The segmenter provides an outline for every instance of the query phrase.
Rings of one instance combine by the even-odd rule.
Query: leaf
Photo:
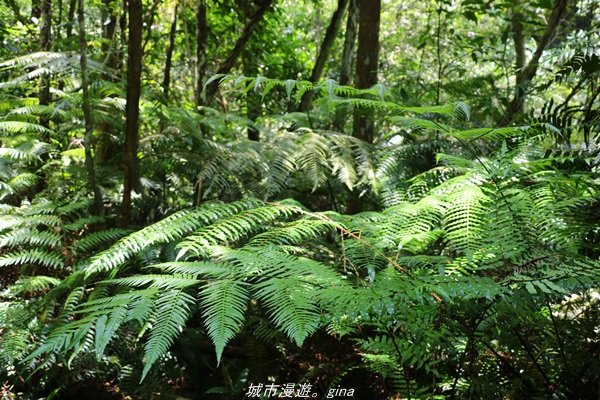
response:
[[[313,294],[314,288],[298,278],[292,277],[285,278],[272,278],[258,285],[257,297],[263,300],[269,311],[275,325],[283,329],[288,336],[295,341],[298,346],[302,346],[306,338],[311,334],[315,332],[319,325],[320,314]]]
[[[189,315],[189,308],[195,301],[193,297],[180,290],[169,290],[159,295],[156,302],[155,321],[150,331],[149,338],[145,344],[144,349],[145,349],[144,366],[141,377],[140,382],[143,381],[153,364],[162,356],[166,353],[175,339],[181,332]]]
[[[216,352],[217,362],[219,365],[225,345],[239,332],[244,322],[244,314],[249,297],[248,292],[243,283],[235,280],[224,279],[211,282],[201,289],[200,296],[203,309],[202,313],[207,328],[208,334],[214,344]]]

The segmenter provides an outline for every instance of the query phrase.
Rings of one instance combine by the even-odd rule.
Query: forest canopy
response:
[[[591,0],[0,0],[0,398],[7,399],[210,399],[275,398],[400,399],[597,399],[600,394],[600,315],[600,2]]]

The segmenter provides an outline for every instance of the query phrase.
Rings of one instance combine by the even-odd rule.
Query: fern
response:
[[[257,204],[257,200],[249,199],[221,207],[206,207],[191,211],[185,210],[164,219],[158,223],[150,226],[122,239],[108,251],[102,252],[95,256],[86,268],[86,274],[89,275],[119,267],[138,251],[148,246],[175,240],[209,222],[214,221],[237,211],[242,210]],[[168,227],[172,229],[164,229]]]
[[[244,284],[235,280],[221,279],[210,283],[203,288],[201,298],[202,307],[208,334],[212,340],[216,350],[217,362],[220,363],[222,353],[228,341],[232,339],[239,331],[245,320],[245,315],[244,313],[249,297],[247,290]]]
[[[0,267],[30,264],[38,264],[50,268],[58,269],[64,266],[64,260],[59,256],[45,251],[32,249],[33,250],[27,250],[16,252],[6,254],[0,257]]]
[[[148,340],[145,345],[145,363],[141,379],[142,381],[153,364],[158,360],[160,356],[164,355],[185,324],[188,317],[190,305],[194,302],[194,298],[180,290],[171,290],[163,293],[156,303],[156,311],[155,321],[151,330]]]
[[[298,346],[302,346],[307,337],[313,333],[318,328],[320,319],[317,305],[314,299],[312,285],[308,284],[301,279],[295,279],[292,277],[287,277],[283,279],[279,278],[272,278],[258,285],[257,298],[264,300],[266,306],[273,317],[273,322],[295,341]]]

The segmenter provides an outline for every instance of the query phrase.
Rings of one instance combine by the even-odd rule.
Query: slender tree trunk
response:
[[[139,117],[139,103],[141,88],[142,38],[142,0],[128,0],[128,9],[129,17],[127,77],[126,111],[124,154],[124,188],[122,204],[122,226],[127,226],[131,223],[132,205],[131,190],[141,193],[141,186],[139,172],[139,164],[137,156],[139,141],[138,133]]]
[[[40,34],[40,47],[42,51],[51,51],[51,0],[41,0],[41,11]],[[40,77],[40,90],[38,94],[39,105],[49,105],[51,100],[50,87],[50,77],[45,74]],[[40,117],[40,124],[46,127],[49,127],[49,120],[45,117]],[[49,138],[45,138],[46,142]]]
[[[58,7],[58,20],[56,24],[56,26],[54,38],[54,48],[57,52],[60,48],[60,43],[62,38],[62,34],[61,30],[63,23],[63,0],[58,0],[57,9]]]
[[[248,21],[230,53],[217,70],[217,74],[228,74],[234,66],[237,60],[241,54],[246,44],[252,35],[257,26],[263,17],[270,8],[274,4],[275,0],[264,0],[250,20]],[[206,104],[210,101],[216,92],[218,87],[218,83],[213,81],[206,89]]]
[[[380,22],[381,0],[360,0],[359,28],[356,73],[356,84],[357,88],[368,88],[376,84],[377,80],[379,47],[379,28]],[[354,117],[354,123],[353,136],[354,136],[372,144],[375,136],[374,128],[374,124],[365,113],[356,110]]]
[[[66,25],[65,32],[66,38],[69,39],[73,36],[72,32],[74,23],[74,19],[76,3],[76,0],[70,0],[69,2],[68,13],[67,15],[68,21]]]
[[[81,85],[82,89],[83,101],[82,101],[85,125],[84,147],[85,157],[85,165],[87,170],[89,183],[94,195],[94,200],[91,212],[94,215],[101,215],[103,210],[102,194],[98,185],[96,177],[92,148],[93,121],[90,104],[89,85],[87,62],[87,46],[85,26],[84,3],[85,0],[78,0],[79,43],[80,49]]]
[[[350,0],[349,8],[346,26],[344,45],[342,55],[340,74],[340,85],[347,85],[351,83],[353,61],[354,57],[354,51],[357,33],[358,15],[358,0]]]
[[[344,44],[342,53],[339,85],[351,85],[352,71],[357,33],[358,15],[358,0],[350,0],[349,8],[344,39]],[[336,130],[343,132],[345,123],[345,116],[346,112],[341,107],[337,107],[334,125]]]
[[[176,0],[174,4],[173,13],[169,35],[169,40],[168,45],[166,51],[165,64],[165,68],[162,86],[163,88],[163,103],[168,104],[169,99],[169,95],[171,76],[172,59],[175,42],[176,31],[177,27],[177,23],[178,1]]]
[[[359,25],[357,59],[356,68],[356,84],[357,88],[368,88],[374,85],[377,81],[379,46],[379,33],[381,4],[381,0],[359,0]],[[353,136],[365,141],[369,143],[373,143],[375,136],[375,127],[373,121],[369,118],[369,114],[357,109],[354,111]],[[359,212],[363,210],[363,203],[360,199],[356,190],[350,192],[346,212],[352,214]]]
[[[102,28],[102,43],[101,47],[102,53],[105,58],[105,64],[110,68],[114,70],[119,70],[119,51],[115,49],[118,45],[113,46],[118,17],[117,11],[111,6],[112,0],[103,0],[102,15],[102,19],[104,22]],[[115,82],[115,77],[110,73],[104,78]]]
[[[513,36],[517,52],[517,67],[522,63],[522,68],[517,69],[515,93],[500,123],[501,126],[506,126],[512,123],[522,112],[527,91],[533,78],[535,77],[541,56],[548,45],[554,36],[567,6],[569,0],[555,0],[551,15],[543,35],[540,39],[534,52],[529,62],[525,65],[524,49],[521,51],[518,35],[519,28],[522,36],[522,28],[519,21],[515,27],[513,20]],[[519,15],[515,13],[515,18]]]
[[[245,96],[246,104],[246,115],[248,119],[254,122],[261,114],[261,99],[259,94],[251,91]],[[243,74],[247,76],[252,76],[257,74],[258,70],[256,63],[251,52],[246,49],[242,53]],[[253,141],[260,141],[260,131],[253,126],[247,126],[247,139]]]
[[[314,66],[311,73],[310,80],[312,82],[318,82],[322,77],[326,62],[342,22],[345,13],[349,3],[349,0],[338,0],[337,8],[334,12],[328,26],[323,40]],[[314,95],[314,91],[309,91],[304,94],[301,101],[300,108],[301,111],[306,111],[311,108],[312,99]]]
[[[247,44],[242,52],[242,71],[245,76],[256,76],[258,73],[258,63],[257,54]],[[248,119],[254,122],[261,114],[261,96],[253,91],[249,91],[245,97],[246,105],[246,115]],[[247,23],[254,13],[253,0],[244,0],[242,3],[245,19],[243,23]],[[247,139],[253,141],[260,141],[260,131],[253,126],[247,126]]]
[[[162,102],[165,106],[169,104],[170,87],[171,77],[172,60],[175,43],[175,39],[177,27],[177,15],[179,2],[175,0],[173,11],[173,15],[171,19],[171,24],[169,34],[169,39],[166,51],[165,60],[165,67],[162,85],[163,91]],[[167,122],[164,114],[161,113],[159,124],[159,128],[161,132],[165,129]]]
[[[205,100],[203,97],[203,88],[205,80],[207,61],[207,56],[206,54],[208,38],[208,29],[206,11],[207,13],[206,4],[206,0],[197,0],[196,16],[197,20],[196,43],[196,85],[195,96],[196,106],[199,107],[205,104]]]

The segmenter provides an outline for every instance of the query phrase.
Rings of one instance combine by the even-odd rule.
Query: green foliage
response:
[[[116,227],[125,193],[122,178],[131,151],[123,137],[130,82],[126,82],[126,12],[119,1],[91,2],[85,6],[91,120],[83,111],[81,68],[73,4],[51,2],[51,43],[41,43],[46,20],[37,3],[8,0],[0,3],[0,351],[2,398],[97,398],[100,390],[125,398],[241,398],[249,383],[310,382],[322,398],[326,387],[357,387],[357,398],[594,398],[598,391],[597,333],[598,329],[599,203],[598,20],[594,1],[569,2],[549,45],[543,42],[555,2],[385,1],[381,15],[378,84],[361,89],[337,81],[360,83],[360,78],[343,76],[341,67],[356,68],[346,16],[328,53],[320,82],[307,81],[336,2],[275,2],[260,21],[252,21],[261,2],[206,2],[207,37],[202,31],[201,9],[168,1],[143,4],[143,66],[137,155],[142,189],[134,192],[129,227]],[[374,126],[373,143],[365,143],[351,134],[359,116]],[[515,126],[496,126],[517,96],[523,94],[524,106],[515,108]],[[90,188],[100,192],[101,208],[92,212]],[[91,188],[90,167],[95,171],[97,186]],[[312,95],[312,109],[300,106]],[[534,65],[533,78],[522,80]]]

